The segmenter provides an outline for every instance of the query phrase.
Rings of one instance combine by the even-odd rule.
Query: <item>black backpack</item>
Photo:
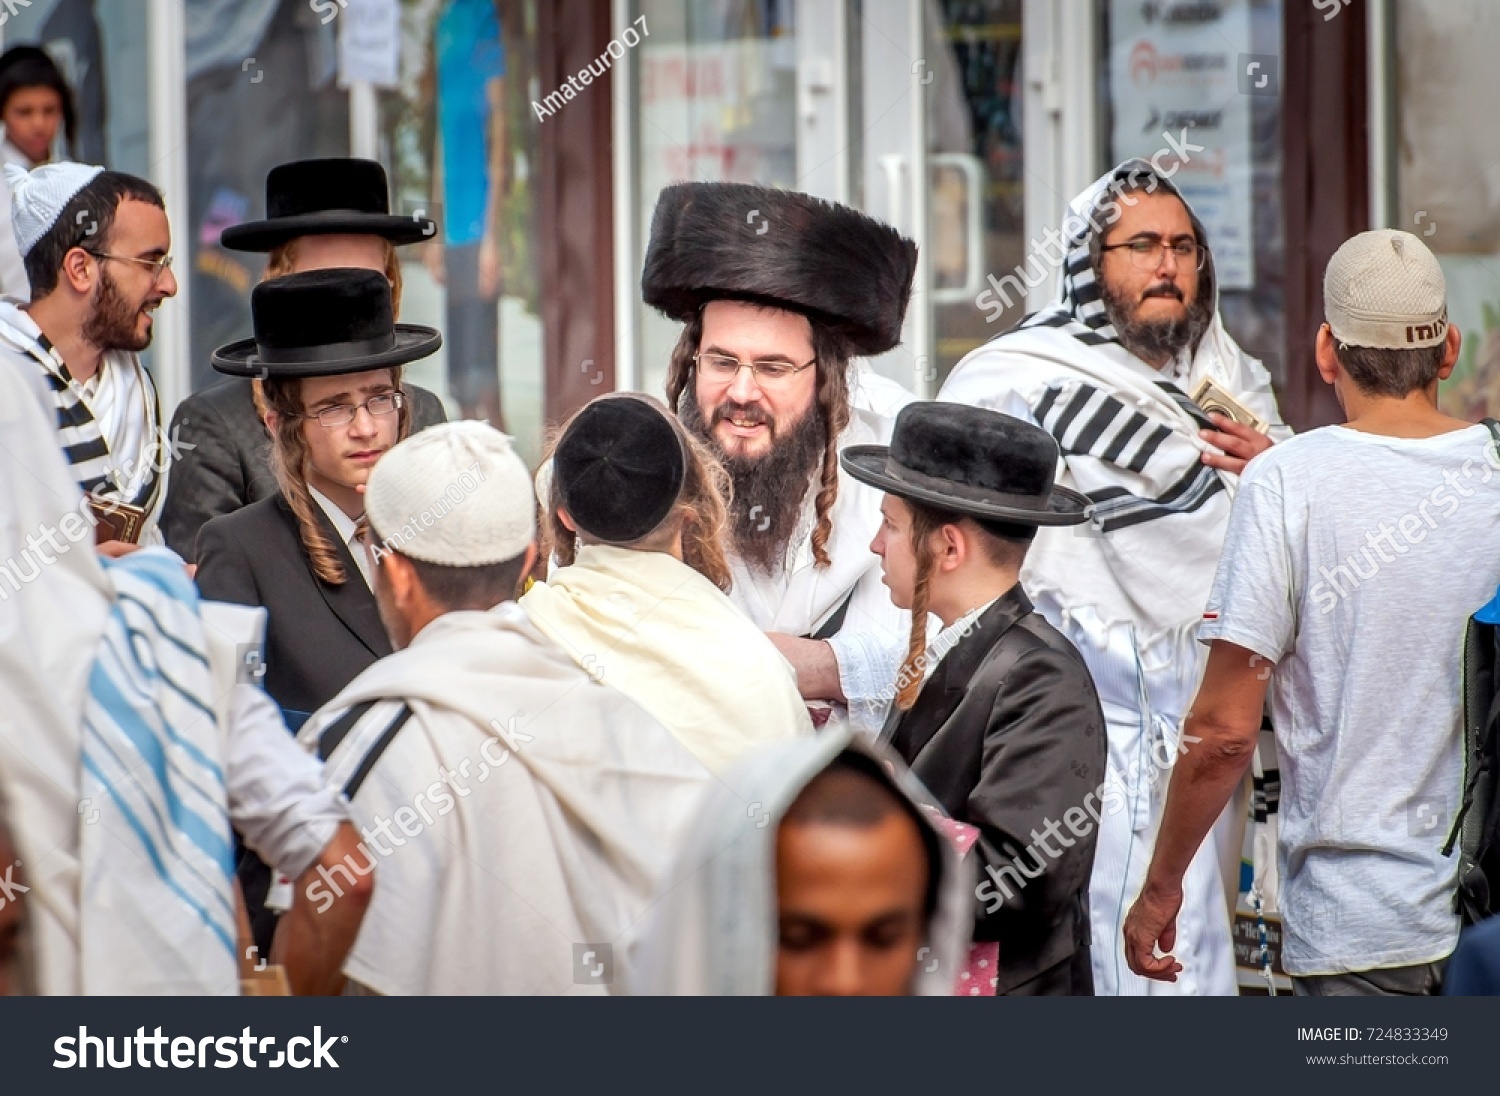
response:
[[[1457,846],[1460,854],[1456,907],[1467,926],[1491,916],[1500,897],[1500,800],[1495,791],[1500,772],[1500,612],[1500,591],[1495,600],[1468,619],[1464,639],[1462,674],[1465,777],[1462,802],[1442,854],[1449,857]],[[1489,417],[1483,421],[1495,438],[1500,453],[1500,423]]]

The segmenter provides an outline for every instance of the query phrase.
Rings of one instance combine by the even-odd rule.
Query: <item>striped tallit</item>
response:
[[[145,397],[142,410],[147,420],[141,433],[144,450],[132,453],[113,453],[101,426],[82,393],[82,386],[72,377],[65,362],[45,334],[11,301],[0,302],[0,346],[38,366],[51,395],[60,445],[79,488],[93,497],[118,500],[152,512],[164,495],[164,462],[148,459],[161,433],[159,396],[149,373],[133,354],[111,350],[106,359],[110,369],[130,370],[137,378]]]
[[[106,564],[116,594],[89,678],[84,710],[80,858],[83,883],[81,941],[84,993],[224,994],[237,992],[236,927],[232,880],[232,840],[227,809],[224,748],[215,713],[216,699],[196,592],[177,557],[164,549],[147,549]]]

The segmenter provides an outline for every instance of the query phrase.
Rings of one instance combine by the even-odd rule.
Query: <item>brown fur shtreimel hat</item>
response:
[[[893,228],[851,208],[801,193],[739,183],[680,183],[663,189],[658,198],[642,273],[642,299],[671,318],[685,322],[714,299],[741,299],[810,314],[843,336],[857,355],[874,355],[898,346],[915,270],[917,246]]]

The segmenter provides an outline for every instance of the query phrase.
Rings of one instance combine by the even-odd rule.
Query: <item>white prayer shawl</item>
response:
[[[1208,422],[1185,395],[1202,376],[1212,377],[1271,426],[1273,440],[1287,438],[1265,368],[1239,349],[1216,311],[1197,348],[1158,371],[1125,350],[1108,320],[1088,257],[1089,215],[1113,179],[1137,170],[1142,181],[1153,173],[1147,164],[1132,161],[1110,171],[1071,203],[1065,229],[1074,228],[1059,301],[963,358],[943,387],[939,399],[994,409],[1038,424],[1054,436],[1062,450],[1057,480],[1094,501],[1094,520],[1082,526],[1040,530],[1021,574],[1037,609],[1077,645],[1097,682],[1110,731],[1109,778],[1123,791],[1129,809],[1103,820],[1091,888],[1097,993],[1234,993],[1233,958],[1213,842],[1205,843],[1188,874],[1177,939],[1193,956],[1177,984],[1149,982],[1130,973],[1122,962],[1120,924],[1144,874],[1170,775],[1149,758],[1175,756],[1180,728],[1201,674],[1205,655],[1195,636],[1220,554],[1237,478],[1201,464],[1208,447],[1196,434]],[[1204,275],[1214,283],[1211,253]]]
[[[41,531],[57,528],[64,515],[82,504],[81,494],[59,450],[53,421],[38,410],[49,397],[36,372],[0,367],[0,779],[12,812],[11,831],[30,891],[25,898],[36,958],[38,989],[45,994],[76,995],[84,990],[78,947],[79,915],[80,732],[87,678],[113,593],[93,550],[92,529],[63,553],[48,548]],[[47,554],[40,557],[26,543],[30,534]]]
[[[81,489],[134,504],[150,503],[139,541],[147,546],[164,543],[157,524],[166,498],[171,449],[161,428],[159,398],[155,385],[136,354],[123,351],[106,352],[94,377],[82,383],[67,379],[42,340],[41,330],[15,299],[0,300],[0,365],[37,372],[53,391],[40,390],[41,406],[51,420],[58,422],[53,441],[63,452]]]
[[[83,913],[80,936],[85,994],[238,994],[238,979],[233,847],[227,792],[227,743],[219,719],[236,677],[214,672],[204,614],[180,558],[163,547],[138,552],[106,565],[116,596],[90,675],[83,721],[80,857]]]
[[[802,636],[811,635],[849,599],[849,606],[842,627],[829,641],[835,653],[851,726],[870,735],[878,734],[894,694],[894,682],[909,639],[909,613],[896,608],[883,581],[879,559],[869,548],[881,521],[882,492],[848,476],[840,466],[837,499],[831,514],[831,532],[826,548],[831,563],[826,569],[815,565],[810,542],[816,525],[816,480],[810,484],[799,523],[788,546],[786,568],[768,575],[731,556],[733,586],[729,596],[760,629]],[[862,362],[850,366],[851,421],[837,443],[840,450],[855,444],[889,444],[897,411],[915,398],[894,382],[871,372]]]
[[[845,727],[824,730],[812,738],[777,743],[751,754],[712,787],[693,817],[689,838],[676,856],[649,914],[631,964],[629,991],[632,995],[721,996],[765,996],[774,994],[777,934],[776,840],[782,818],[800,792],[846,749],[880,759],[899,791],[925,812],[941,813],[900,760]],[[961,863],[947,837],[939,840],[942,858],[937,907],[924,946],[918,950],[912,995],[952,996],[968,949],[974,904],[972,863]]]
[[[11,829],[30,889],[25,898],[35,946],[38,990],[45,994],[237,993],[226,797],[222,779],[229,701],[247,651],[258,649],[264,613],[242,607],[199,603],[178,557],[163,550],[140,552],[102,567],[77,482],[61,451],[40,372],[0,367],[0,785],[12,808]]]
[[[623,695],[593,680],[529,622],[520,607],[509,601],[487,612],[450,612],[424,627],[408,647],[373,664],[302,728],[298,741],[315,751],[325,730],[347,720],[340,743],[328,755],[327,778],[347,788],[383,737],[389,738],[351,797],[351,812],[371,851],[353,856],[358,870],[375,863],[375,893],[344,971],[357,982],[383,994],[544,994],[608,992],[610,985],[592,982],[579,966],[581,952],[594,951],[593,971],[612,947],[617,981],[627,938],[642,914],[710,774],[669,732]],[[357,719],[348,710],[373,702]]]
[[[546,583],[536,583],[518,602],[534,624],[571,656],[590,677],[622,692],[668,728],[706,768],[717,775],[757,745],[812,733],[812,724],[797,688],[794,670],[761,630],[703,575],[669,554],[590,544],[581,548],[573,565],[554,571]]]

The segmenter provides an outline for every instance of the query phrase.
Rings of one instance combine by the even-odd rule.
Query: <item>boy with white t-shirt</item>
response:
[[[1443,964],[1457,943],[1456,856],[1441,853],[1461,800],[1463,780],[1460,656],[1466,618],[1490,598],[1500,577],[1500,457],[1489,429],[1445,415],[1437,407],[1437,383],[1451,374],[1459,354],[1460,332],[1447,323],[1445,277],[1426,245],[1409,233],[1381,229],[1353,237],[1331,258],[1324,284],[1326,322],[1316,339],[1319,374],[1332,385],[1349,422],[1308,432],[1257,456],[1244,472],[1199,639],[1212,645],[1206,672],[1184,729],[1191,746],[1176,765],[1151,867],[1124,929],[1127,959],[1138,974],[1172,981],[1180,967],[1169,952],[1187,863],[1240,781],[1252,758],[1268,685],[1282,773],[1280,850],[1283,963],[1300,995],[1430,994],[1439,990]]]

